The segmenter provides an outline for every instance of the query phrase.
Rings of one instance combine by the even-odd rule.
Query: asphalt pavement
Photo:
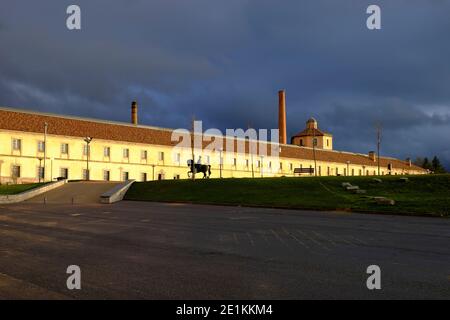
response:
[[[0,206],[0,299],[259,299],[450,299],[450,219],[330,212],[322,212],[236,207],[123,201],[112,205],[90,204],[60,204],[26,203]],[[66,285],[68,265],[78,265],[81,270],[81,290],[69,290]],[[381,290],[369,290],[366,285],[367,269],[371,265],[378,265],[381,271]]]

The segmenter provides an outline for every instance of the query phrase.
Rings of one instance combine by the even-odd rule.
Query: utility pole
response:
[[[44,124],[44,157],[43,162],[44,160],[43,177],[43,182],[47,181],[46,180],[45,178],[46,176],[46,167],[47,149],[47,138],[48,124],[46,121]]]
[[[380,123],[379,122],[376,124],[377,134],[377,161],[378,171],[378,175],[380,175],[380,152],[381,138],[381,134],[382,128]]]

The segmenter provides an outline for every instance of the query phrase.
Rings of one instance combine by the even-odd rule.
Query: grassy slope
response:
[[[199,203],[245,205],[327,210],[341,210],[364,211],[386,213],[428,214],[442,216],[450,216],[450,175],[428,175],[424,176],[409,176],[409,182],[401,182],[399,176],[382,176],[383,183],[374,182],[372,177],[327,177],[240,179],[181,180],[135,183],[126,195],[125,199],[130,200],[165,201],[175,201]],[[366,195],[356,195],[343,190],[341,182],[349,182],[367,191]],[[377,205],[368,196],[383,196],[396,200],[396,206]]]
[[[9,185],[0,185],[0,195],[11,195],[16,194],[35,188],[43,185],[45,183],[35,183],[31,184],[27,184]]]

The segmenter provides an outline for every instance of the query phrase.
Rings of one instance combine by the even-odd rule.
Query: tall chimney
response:
[[[137,103],[136,101],[133,101],[131,107],[131,123],[135,125],[137,125],[138,124]]]
[[[278,92],[279,102],[279,116],[278,120],[279,130],[279,143],[281,144],[285,144],[287,143],[286,124],[286,107],[285,90],[281,90]]]

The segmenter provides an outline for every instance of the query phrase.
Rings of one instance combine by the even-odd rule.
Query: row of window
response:
[[[12,178],[21,178],[21,165],[12,165]],[[69,179],[69,168],[60,168],[59,176],[66,179]],[[327,175],[337,175],[337,176],[341,175],[338,167],[334,168],[334,174],[333,172],[333,168],[327,166]],[[370,175],[370,173],[375,176],[377,173],[376,169],[371,172],[367,169],[365,172],[361,169],[358,169],[358,175]],[[37,175],[38,179],[44,179],[44,167],[37,167]],[[110,181],[110,170],[103,170],[103,181]],[[89,180],[89,172],[87,169],[83,169],[82,176],[84,180]],[[121,178],[125,181],[130,179],[129,172],[124,171]],[[141,173],[140,181],[147,181],[147,173]],[[164,173],[158,173],[158,180],[164,179]],[[318,166],[318,175],[321,176],[322,174],[322,166]],[[351,170],[351,176],[355,176],[355,170],[353,167]],[[344,167],[343,171],[343,175],[347,177],[347,171]],[[180,175],[174,175],[174,179],[179,179]],[[385,175],[385,171],[380,171],[381,175]],[[290,164],[291,169],[293,164]],[[312,166],[309,167],[312,168]]]
[[[15,151],[21,151],[22,147],[22,139],[12,139],[12,149]],[[61,143],[60,148],[60,153],[64,155],[69,155],[69,143]],[[38,141],[37,147],[38,151],[42,153],[45,152],[45,141]],[[111,147],[106,146],[103,150],[104,157],[111,157]],[[127,148],[123,148],[123,158],[130,158],[130,150]],[[83,156],[87,156],[90,151],[90,147],[87,145],[83,145]],[[141,150],[141,159],[146,160],[148,157],[148,150]],[[164,161],[164,152],[158,152],[158,161]],[[178,153],[178,162],[180,158],[180,156]]]

